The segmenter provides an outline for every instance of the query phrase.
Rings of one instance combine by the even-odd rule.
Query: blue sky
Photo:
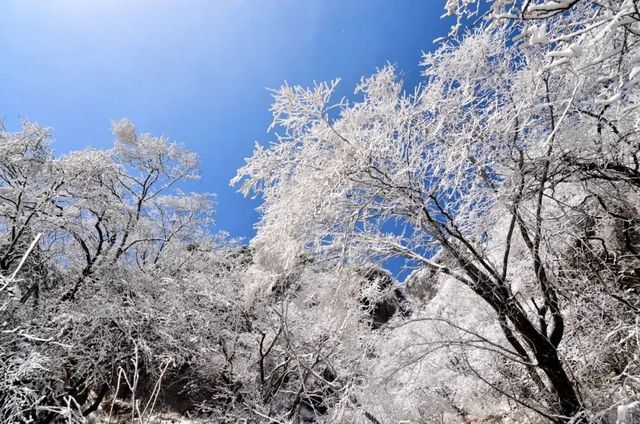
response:
[[[111,144],[110,121],[129,117],[141,132],[163,135],[182,142],[200,155],[203,178],[188,189],[217,193],[217,228],[236,236],[251,238],[258,215],[254,210],[259,202],[243,198],[228,182],[252,151],[255,139],[267,144],[273,137],[265,132],[272,119],[268,110],[271,100],[266,87],[278,87],[284,82],[307,85],[341,76],[340,95],[350,95],[359,79],[389,62],[397,65],[409,87],[420,79],[420,52],[434,49],[433,40],[445,34],[451,22],[440,19],[445,0],[55,0],[3,0],[0,4],[0,113],[9,129],[17,129],[20,119],[26,118],[54,128],[54,147],[58,154],[85,147],[107,147]]]

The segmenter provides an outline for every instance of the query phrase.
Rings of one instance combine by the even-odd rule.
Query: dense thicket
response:
[[[210,195],[182,193],[176,185],[195,177],[196,156],[167,139],[137,134],[131,122],[114,123],[114,147],[107,150],[82,150],[57,158],[51,152],[49,131],[27,121],[18,133],[0,132],[0,195],[3,201],[0,216],[2,256],[0,374],[0,417],[3,422],[81,422],[95,414],[105,420],[146,421],[158,410],[202,415],[221,423],[251,418],[261,421],[269,416],[286,420],[323,413],[343,402],[347,406],[358,402],[354,395],[346,396],[370,341],[363,337],[352,340],[350,336],[384,324],[399,308],[403,298],[392,295],[387,303],[380,302],[377,293],[393,289],[394,280],[382,271],[365,270],[343,277],[360,281],[363,289],[347,293],[337,302],[328,290],[322,303],[300,287],[338,281],[337,272],[311,262],[282,276],[263,271],[255,265],[250,251],[224,236],[210,233],[212,205]],[[334,320],[337,313],[344,313],[342,327]]]
[[[275,143],[257,149],[233,181],[263,198],[257,236],[246,246],[212,230],[212,196],[180,191],[182,182],[196,177],[197,156],[165,138],[138,133],[128,120],[115,123],[112,149],[88,149],[57,157],[51,152],[49,131],[26,121],[19,132],[0,131],[0,419],[4,422],[150,421],[165,411],[215,422],[344,423],[441,422],[632,422],[640,394],[640,84],[640,11],[634,1],[540,0],[470,2],[449,0],[445,8],[458,22],[436,51],[423,57],[424,83],[407,93],[393,66],[383,68],[356,87],[357,101],[331,103],[336,81],[309,88],[285,86],[273,92]],[[402,263],[403,285],[384,269],[389,263]]]

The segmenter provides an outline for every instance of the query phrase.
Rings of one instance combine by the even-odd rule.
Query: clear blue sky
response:
[[[265,131],[270,123],[270,97],[264,88],[281,86],[282,82],[305,84],[342,77],[340,95],[350,95],[361,76],[370,74],[388,62],[398,65],[409,87],[420,79],[419,61],[422,51],[432,50],[434,39],[445,34],[451,22],[439,19],[445,9],[443,0],[73,0],[1,0],[0,5],[0,113],[9,129],[17,129],[20,119],[26,118],[54,128],[55,150],[60,153],[89,146],[104,147],[111,145],[110,120],[129,117],[139,130],[181,141],[200,155],[203,179],[188,189],[217,193],[217,228],[248,239],[254,234],[257,201],[243,198],[227,183],[251,153],[255,139],[265,143],[272,139]]]

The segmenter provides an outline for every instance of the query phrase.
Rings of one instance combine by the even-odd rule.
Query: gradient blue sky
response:
[[[370,74],[388,62],[398,65],[409,88],[420,79],[420,52],[433,49],[433,40],[445,34],[451,22],[441,20],[445,0],[44,0],[4,0],[0,2],[0,113],[10,131],[18,128],[20,119],[26,118],[54,128],[54,148],[58,154],[89,146],[104,147],[111,145],[110,121],[124,117],[131,119],[139,130],[181,141],[200,155],[203,178],[188,189],[217,193],[217,228],[247,239],[254,234],[257,201],[244,198],[227,184],[252,150],[255,139],[267,144],[273,137],[265,132],[272,118],[268,111],[271,101],[265,87],[278,87],[284,82],[302,84],[342,77],[340,95],[350,95],[361,76]]]

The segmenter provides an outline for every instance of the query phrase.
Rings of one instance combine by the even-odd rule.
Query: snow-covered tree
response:
[[[0,128],[0,270],[4,273],[15,267],[35,235],[32,229],[40,217],[53,213],[54,203],[64,182],[57,173],[52,153],[49,149],[50,139],[49,130],[24,121],[22,131],[14,134]]]
[[[635,3],[571,2],[561,12],[538,15],[537,29],[524,17],[511,25],[497,25],[502,7],[515,7],[513,2],[493,2],[495,25],[480,26],[423,58],[425,83],[406,94],[392,66],[385,67],[359,84],[360,101],[331,103],[331,97],[337,82],[318,84],[311,89],[286,85],[274,91],[273,128],[278,128],[277,141],[267,148],[259,146],[234,180],[245,194],[253,191],[264,198],[259,231],[251,245],[286,272],[306,255],[352,265],[396,257],[404,258],[408,266],[425,268],[462,282],[489,305],[502,334],[498,349],[507,360],[521,364],[535,390],[530,399],[503,393],[552,420],[565,421],[593,405],[580,394],[574,360],[579,322],[589,314],[585,296],[574,302],[575,282],[585,276],[580,262],[581,277],[568,275],[568,258],[585,239],[591,253],[609,250],[614,238],[584,228],[600,220],[601,230],[608,231],[602,219],[619,220],[627,239],[632,240],[637,227],[638,152],[638,92],[636,88],[639,18]],[[615,295],[627,313],[637,316],[637,301],[618,291]],[[470,2],[448,2],[452,13],[464,14]],[[522,2],[527,15],[543,7],[542,2]],[[604,343],[606,332],[592,335],[595,343]],[[635,242],[629,241],[625,255],[634,255]],[[599,239],[605,247],[593,247]]]
[[[135,417],[142,418],[159,398],[163,404],[172,397],[159,393],[163,378],[180,378],[187,384],[205,378],[204,370],[197,368],[204,339],[217,337],[221,315],[212,285],[232,283],[236,265],[231,252],[235,250],[232,242],[211,233],[211,195],[180,192],[179,183],[196,177],[196,156],[166,138],[136,133],[132,123],[122,121],[114,125],[115,142],[112,149],[75,151],[57,159],[50,149],[49,131],[27,122],[18,133],[0,132],[0,148],[3,157],[0,173],[2,254],[2,347],[0,351],[0,371],[4,377],[0,408],[3,420],[49,422],[64,414],[72,414],[75,420],[92,413],[106,396],[131,397]],[[187,391],[175,399],[197,399],[203,396]],[[93,389],[98,394],[93,404],[88,399]],[[143,400],[147,407],[135,404]]]

